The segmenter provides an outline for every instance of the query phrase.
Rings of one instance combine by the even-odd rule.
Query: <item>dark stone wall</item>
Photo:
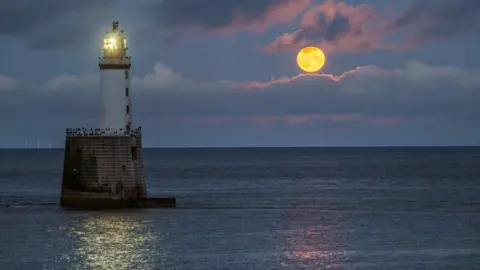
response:
[[[66,140],[61,197],[61,205],[85,208],[100,207],[116,207],[127,206],[141,199],[145,199],[147,195],[143,162],[142,143],[141,136],[67,136]]]

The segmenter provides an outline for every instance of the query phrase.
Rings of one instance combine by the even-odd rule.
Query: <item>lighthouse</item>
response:
[[[130,78],[131,58],[127,54],[128,49],[126,36],[124,30],[119,30],[119,21],[114,21],[111,30],[104,35],[102,51],[102,55],[99,59],[100,79],[101,107],[101,121],[100,128],[110,135],[120,135],[127,134],[131,131],[132,119],[131,114],[132,110],[131,106],[130,89]]]
[[[104,35],[103,44],[98,64],[100,71],[99,89],[100,93],[100,128],[70,128],[66,130],[66,140],[60,203],[61,206],[88,209],[127,207],[134,207],[144,204],[147,199],[143,159],[141,127],[132,129],[130,78],[131,59],[127,54],[127,45],[125,31],[119,29],[119,21],[114,21],[110,30]],[[174,200],[169,199],[170,206]]]
[[[60,201],[60,206],[84,209],[94,209],[128,207],[175,207],[176,201],[175,197],[155,198],[147,198],[143,158],[142,139],[142,127],[133,128],[132,121],[130,78],[131,58],[127,54],[127,41],[124,29],[119,31],[119,21],[114,21],[110,30],[105,33],[98,64],[100,75],[99,89],[100,93],[100,128],[70,128],[66,129],[65,151]]]

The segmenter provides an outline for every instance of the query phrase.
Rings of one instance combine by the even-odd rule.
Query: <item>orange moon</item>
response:
[[[306,47],[304,48],[298,52],[297,57],[297,63],[300,69],[304,70],[303,71],[311,73],[319,71],[325,64],[325,55],[323,51],[319,48],[317,47]]]

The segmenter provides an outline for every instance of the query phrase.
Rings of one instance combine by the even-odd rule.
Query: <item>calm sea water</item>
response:
[[[480,257],[480,148],[319,148],[273,149],[146,149],[145,156],[149,194],[177,196],[178,209],[160,209],[117,211],[68,211],[47,203],[59,201],[60,185],[64,150],[0,150],[0,269],[479,269]]]

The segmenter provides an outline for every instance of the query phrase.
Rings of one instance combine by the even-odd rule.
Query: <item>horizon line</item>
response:
[[[252,149],[277,148],[480,148],[480,144],[478,145],[462,145],[457,145],[358,145],[344,146],[340,145],[336,146],[145,146],[141,149],[247,149],[245,148]],[[0,147],[0,150],[48,150],[46,149],[55,150],[60,150],[66,149],[63,147],[39,147],[41,148],[33,147],[26,148],[22,147]]]

